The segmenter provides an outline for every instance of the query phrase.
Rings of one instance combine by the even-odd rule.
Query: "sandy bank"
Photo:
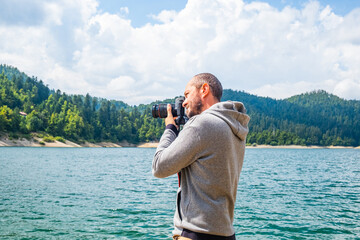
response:
[[[21,139],[11,140],[5,137],[1,137],[3,138],[0,138],[0,146],[5,147],[21,146],[32,147],[37,147],[42,146],[37,142],[36,142],[33,140]]]
[[[158,148],[156,147],[160,144],[153,142],[149,143],[145,143],[138,145],[138,147],[143,148]]]
[[[81,147],[81,145],[75,143],[67,140],[66,139],[65,143],[57,141],[51,142],[44,142],[44,144],[40,144],[43,140],[42,138],[38,138],[36,137],[29,140],[29,139],[22,138],[18,139],[10,139],[7,137],[1,137],[0,140],[0,147],[50,147]]]
[[[35,137],[28,139],[23,138],[17,139],[11,139],[7,136],[0,136],[0,147],[89,147],[93,148],[98,147],[118,148],[123,147],[135,147],[152,148],[158,146],[151,143],[143,143],[139,145],[132,144],[125,141],[120,143],[104,142],[93,143],[87,142],[79,144],[71,141],[67,140],[66,139],[64,143],[59,141],[49,142],[44,142],[43,138]],[[39,143],[42,142],[42,144]]]
[[[86,142],[82,144],[80,144],[80,147],[108,147],[117,148],[122,147],[121,145],[114,143],[108,142],[104,142],[94,143]]]

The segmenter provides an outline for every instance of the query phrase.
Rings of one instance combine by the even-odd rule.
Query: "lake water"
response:
[[[177,187],[177,176],[164,179],[155,179],[151,173],[151,163],[155,149],[124,148],[13,148],[1,147],[0,152],[0,239],[170,239]],[[234,223],[237,239],[360,239],[360,149],[247,149],[238,189]]]

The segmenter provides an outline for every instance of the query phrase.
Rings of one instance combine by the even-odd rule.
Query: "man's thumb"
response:
[[[167,107],[167,112],[168,116],[171,116],[172,118],[172,111],[171,104],[168,104]]]

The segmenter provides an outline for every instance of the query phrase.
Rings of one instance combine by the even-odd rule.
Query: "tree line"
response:
[[[311,92],[302,94],[281,100],[276,100],[271,98],[255,96],[241,91],[225,90],[222,100],[230,100],[241,101],[245,104],[247,111],[251,118],[249,125],[249,133],[247,139],[248,144],[290,145],[313,145],[328,146],[332,145],[339,146],[360,146],[360,101],[354,100],[345,100],[321,90]]]
[[[0,132],[12,134],[29,134],[33,132],[44,132],[52,136],[61,137],[78,142],[88,141],[93,142],[107,141],[116,142],[126,141],[132,143],[155,141],[159,140],[164,130],[163,120],[153,118],[151,114],[151,108],[153,104],[173,102],[174,98],[149,104],[142,104],[138,106],[131,106],[121,101],[109,100],[85,95],[69,95],[59,90],[52,90],[36,77],[30,77],[21,72],[17,68],[5,65],[0,65]],[[256,96],[240,91],[225,89],[222,101],[230,100],[239,101],[244,103],[251,118],[247,140],[247,144],[294,145],[314,145],[327,146],[331,145],[360,146],[360,101],[352,100],[345,100],[321,90],[294,96],[288,99],[280,100]]]
[[[117,142],[126,141],[130,143],[135,143],[159,140],[164,129],[163,124],[161,120],[152,118],[150,105],[130,106],[120,101],[112,101],[100,98],[92,97],[87,93],[86,96],[80,95],[69,95],[58,90],[57,91],[51,90],[35,77],[29,77],[21,73],[16,68],[0,64],[0,131],[5,132],[28,134],[32,132],[45,132],[53,136],[58,136],[78,142],[85,141],[95,142],[106,141]]]

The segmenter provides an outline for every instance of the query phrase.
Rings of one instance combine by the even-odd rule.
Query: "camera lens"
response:
[[[153,118],[158,118],[159,117],[158,112],[158,105],[153,105],[152,108],[152,114]]]
[[[154,118],[166,118],[167,116],[167,104],[160,104],[156,105],[153,105],[152,110],[152,114]]]
[[[166,118],[167,116],[167,104],[157,104],[152,106],[152,116],[155,118]],[[172,109],[172,113],[174,117],[178,116],[177,112],[175,108],[175,104],[171,104]]]

